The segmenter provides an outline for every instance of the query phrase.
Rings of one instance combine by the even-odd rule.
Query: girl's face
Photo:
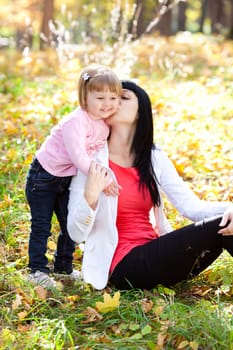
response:
[[[123,123],[131,124],[131,125],[135,124],[137,119],[138,113],[138,99],[134,92],[130,91],[132,90],[123,89],[122,91],[119,108],[118,109],[114,115],[110,118],[106,120],[106,123],[110,126],[117,124],[120,122]]]
[[[105,119],[108,118],[114,114],[117,110],[119,106],[119,96],[115,93],[107,89],[104,90],[100,92],[96,91],[90,91],[87,93],[86,104],[86,110],[90,117],[95,120]]]

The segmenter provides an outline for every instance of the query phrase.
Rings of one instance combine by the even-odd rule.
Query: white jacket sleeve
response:
[[[79,171],[78,170],[78,174],[72,178],[70,189],[70,194],[68,208],[68,215],[67,226],[69,234],[72,240],[78,243],[86,241],[87,237],[93,226],[95,219],[96,213],[98,209],[98,205],[95,211],[91,209],[84,197],[84,190],[86,178],[86,175]]]
[[[199,199],[183,180],[178,174],[174,166],[163,151],[160,149],[155,149],[152,153],[152,160],[159,185],[169,200],[179,212],[183,216],[195,222],[203,219],[207,217],[218,215],[222,215],[227,207],[231,204],[227,202],[212,202]]]
[[[112,196],[107,196],[103,193],[100,194],[97,207],[94,211],[90,208],[84,197],[84,190],[86,177],[80,170],[77,175],[72,179],[69,203],[68,208],[68,231],[71,238],[78,243],[85,241],[85,244],[83,257],[82,270],[85,282],[93,285],[97,289],[103,289],[107,284],[111,262],[117,245],[118,237],[116,226],[117,198]]]

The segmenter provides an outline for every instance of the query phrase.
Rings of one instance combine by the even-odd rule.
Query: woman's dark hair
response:
[[[161,201],[157,184],[157,181],[155,173],[153,169],[151,158],[151,152],[154,147],[153,138],[153,122],[152,109],[150,99],[147,93],[140,87],[132,81],[122,80],[122,88],[130,90],[135,93],[138,99],[138,118],[134,137],[132,145],[131,151],[135,153],[135,157],[134,166],[138,169],[140,180],[140,187],[144,188],[145,185],[148,188],[154,205],[159,205]]]

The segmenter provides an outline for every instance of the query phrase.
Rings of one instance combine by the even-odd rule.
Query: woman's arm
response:
[[[79,171],[77,176],[73,177],[70,188],[70,195],[68,207],[68,221],[67,225],[69,234],[72,239],[73,240],[78,243],[86,241],[88,235],[92,229],[98,212],[98,203],[100,195],[103,190],[104,186],[106,186],[106,182],[108,182],[111,175],[107,172],[105,168],[96,163],[92,160],[88,176]]]
[[[195,222],[211,216],[222,215],[229,206],[230,203],[226,202],[212,202],[206,201],[199,199],[178,174],[174,166],[163,151],[159,149],[155,149],[152,154],[152,159],[158,179],[159,184],[162,190],[168,198],[169,200],[179,212],[183,216]]]
[[[109,182],[110,178],[111,178],[110,174],[105,167],[103,167],[97,163],[93,161],[92,161],[87,179],[85,186],[84,192],[84,196],[87,202],[92,209],[95,210],[97,206],[98,201],[100,194],[104,189]]]
[[[224,213],[224,214],[219,226],[222,227],[226,225],[227,223],[229,224],[225,227],[219,230],[218,233],[224,235],[224,236],[229,235],[233,235],[233,207],[232,205],[228,207]]]

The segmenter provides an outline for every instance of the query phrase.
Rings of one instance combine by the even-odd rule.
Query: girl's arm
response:
[[[70,159],[76,168],[81,170],[85,174],[87,175],[91,164],[91,159],[87,152],[87,137],[89,130],[88,121],[83,114],[81,110],[75,110],[72,115],[70,119],[66,120],[63,124],[61,128],[62,136],[65,147]]]

